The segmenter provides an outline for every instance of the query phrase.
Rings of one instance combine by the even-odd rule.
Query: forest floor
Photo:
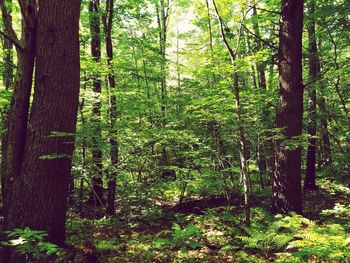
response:
[[[93,219],[81,218],[71,211],[67,225],[68,230],[67,234],[68,242],[71,246],[66,251],[63,262],[131,262],[135,263],[142,262],[275,262],[277,248],[265,243],[270,249],[257,246],[244,246],[242,236],[253,235],[243,224],[243,208],[235,201],[229,206],[220,198],[215,197],[204,200],[187,201],[183,205],[173,207],[155,206],[147,210],[139,206],[129,206],[128,210],[120,211],[115,218],[107,218]],[[304,195],[304,216],[317,224],[322,224],[326,222],[333,222],[338,217],[334,214],[323,214],[322,211],[334,208],[336,204],[348,204],[350,199],[350,189],[340,184],[323,179],[319,183],[319,190]],[[267,190],[254,194],[252,211],[252,228],[260,229],[260,232],[268,231],[269,224],[275,220],[273,215],[268,212],[269,202],[269,194]],[[93,213],[98,216],[99,210]],[[350,218],[350,213],[345,216]]]

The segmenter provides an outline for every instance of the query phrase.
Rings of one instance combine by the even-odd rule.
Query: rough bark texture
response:
[[[317,144],[316,133],[317,128],[316,121],[316,91],[317,83],[315,83],[308,88],[308,125],[307,129],[309,138],[308,139],[307,158],[306,175],[305,173],[304,188],[306,190],[313,190],[317,189],[316,182],[316,142]],[[309,78],[310,82],[316,81],[320,73],[320,65],[317,52],[317,47],[315,29],[315,20],[313,17],[315,10],[315,2],[316,1],[312,0],[309,5],[308,13],[310,18],[310,23],[308,27],[309,48]]]
[[[109,67],[108,82],[110,94],[110,107],[109,111],[110,125],[110,140],[109,138],[110,146],[110,155],[112,167],[112,171],[109,173],[108,184],[107,208],[106,213],[111,216],[115,215],[115,206],[116,184],[116,176],[117,178],[116,167],[118,162],[118,158],[119,152],[118,142],[116,138],[117,132],[116,128],[117,112],[117,99],[115,93],[116,83],[113,71],[113,52],[112,33],[114,0],[106,0],[106,10],[105,15],[103,20],[105,36],[107,59],[108,65]]]
[[[302,40],[303,18],[303,0],[283,0],[281,11],[279,39],[279,80],[280,86],[279,90],[280,98],[277,110],[276,119],[276,127],[281,129],[282,134],[286,139],[277,139],[275,147],[276,159],[276,165],[273,183],[272,208],[272,212],[285,213],[292,211],[302,213],[301,169],[301,149],[297,140],[302,131],[303,101],[302,64]],[[290,140],[296,138],[292,144]]]
[[[79,92],[79,22],[80,0],[54,0],[48,1],[40,0],[39,5],[37,36],[35,82],[35,90],[28,127],[28,131],[22,167],[20,176],[14,180],[10,190],[10,205],[5,219],[7,229],[20,228],[27,226],[33,229],[44,230],[48,232],[48,240],[62,246],[65,238],[65,223],[67,203],[68,188],[71,169],[71,156],[73,152],[74,135],[77,115]],[[69,133],[59,136],[53,136],[53,132],[59,132]]]
[[[23,32],[20,47],[17,46],[17,55],[18,59],[17,64],[17,70],[15,84],[10,106],[7,124],[7,132],[6,139],[7,141],[5,162],[6,172],[3,179],[4,187],[4,209],[6,210],[8,205],[7,188],[10,188],[15,179],[20,176],[21,168],[24,152],[27,130],[27,126],[30,98],[32,87],[33,74],[35,57],[36,27],[36,0],[31,0],[29,1],[20,1],[24,21],[22,24],[22,30]],[[8,31],[13,30],[11,25],[7,24],[6,27]],[[3,9],[3,15],[7,11]]]
[[[13,49],[13,45],[11,41],[5,38],[3,40],[3,54],[4,68],[2,73],[4,85],[5,85],[5,90],[10,90],[13,85],[14,78]],[[8,108],[2,107],[2,118],[3,116],[2,123],[3,125],[1,129],[2,132],[1,137],[1,159],[0,168],[1,186],[2,194],[4,194],[3,190],[4,184],[4,178],[6,170],[6,164],[5,157],[6,159],[7,141],[7,124],[6,126],[8,115]],[[12,24],[12,18],[9,12],[10,20]],[[5,33],[9,34],[6,29],[5,28]]]
[[[90,195],[89,203],[97,205],[104,205],[105,201],[104,197],[103,178],[102,152],[99,146],[99,140],[101,136],[101,130],[100,126],[101,122],[101,103],[100,99],[101,93],[101,81],[99,73],[95,73],[93,81],[93,90],[95,94],[95,101],[93,104],[93,120],[94,124],[93,129],[94,133],[93,138],[93,143],[92,156],[95,167],[94,172],[92,183],[93,189]],[[90,0],[89,7],[90,22],[91,44],[91,53],[93,60],[97,63],[99,63],[101,59],[101,34],[100,29],[101,23],[99,9],[99,0]]]

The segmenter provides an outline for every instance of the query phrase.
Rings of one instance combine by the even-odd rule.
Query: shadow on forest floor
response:
[[[186,201],[180,205],[169,207],[159,207],[143,215],[136,209],[128,214],[119,214],[114,218],[103,218],[98,220],[84,219],[71,215],[67,225],[68,231],[68,243],[72,244],[72,249],[68,252],[64,262],[209,262],[249,262],[247,258],[241,259],[237,257],[241,248],[235,240],[236,236],[245,234],[243,223],[243,209],[239,196],[233,196],[229,208],[226,198],[218,197]],[[331,209],[338,203],[347,203],[350,196],[349,188],[325,180],[321,182],[321,187],[316,191],[304,194],[304,216],[317,222],[328,220],[326,216],[321,215],[322,210]],[[268,212],[269,200],[267,190],[261,195],[255,195],[252,199],[252,215],[253,221],[273,217]],[[262,262],[273,262],[274,258],[268,255],[264,257],[256,255],[254,260]],[[223,248],[232,248],[232,253],[228,253]]]

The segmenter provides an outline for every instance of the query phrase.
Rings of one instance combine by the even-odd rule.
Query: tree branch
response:
[[[258,10],[274,14],[279,15],[281,14],[279,11],[269,10],[262,8],[260,8],[256,7],[256,5],[257,3],[251,6],[252,5],[246,5],[247,7],[254,8],[254,7]]]
[[[240,27],[239,29],[237,42],[235,50],[234,51],[228,42],[225,32],[223,22],[217,7],[215,0],[212,0],[213,5],[217,16],[219,21],[221,35],[224,42],[227,48],[231,58],[232,62],[236,59],[236,56],[238,52],[239,48],[240,41],[242,30],[242,29],[244,26],[244,21],[246,17],[250,10],[260,2],[260,0],[259,0],[244,13],[240,23]]]
[[[11,16],[7,10],[5,3],[5,0],[0,0],[0,7],[2,15],[2,19],[4,23],[5,28],[5,32],[0,31],[1,36],[2,35],[10,41],[15,45],[17,49],[22,50],[23,48],[20,41],[17,36],[12,26],[12,21]]]
[[[247,27],[247,26],[243,24],[243,26],[248,33],[252,35],[257,39],[259,40],[272,49],[276,50],[277,52],[278,48],[276,45],[270,43],[264,39],[257,35],[248,28]]]
[[[324,71],[317,75],[317,77],[304,84],[303,85],[306,90],[308,87],[316,82],[322,78],[330,69],[329,67],[328,69],[324,70]]]
[[[15,38],[14,40],[11,36],[0,30],[0,35],[1,35],[12,43],[17,49],[22,50],[23,47],[20,45],[21,44],[17,42]]]
[[[230,55],[231,61],[233,62],[235,60],[236,56],[235,52],[233,50],[227,40],[222,19],[218,10],[215,0],[212,0],[213,5],[219,22],[221,35],[225,45]]]

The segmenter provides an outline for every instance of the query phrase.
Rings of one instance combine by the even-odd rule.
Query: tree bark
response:
[[[19,41],[16,35],[9,20],[9,15],[3,1],[0,1],[3,18],[6,29],[9,35],[11,35],[16,47],[17,55],[17,67],[15,84],[10,106],[7,123],[5,167],[6,167],[5,176],[3,177],[4,209],[5,211],[9,204],[7,195],[14,180],[20,176],[23,157],[26,140],[28,116],[29,111],[30,97],[32,88],[34,65],[36,49],[36,30],[37,5],[36,0],[30,0],[28,1],[19,1],[22,14],[22,37]]]
[[[165,4],[165,0],[159,0],[160,4],[158,2],[156,3],[157,15],[157,19],[159,31],[159,43],[160,65],[160,70],[161,78],[160,76],[161,96],[161,108],[162,118],[161,122],[164,127],[166,122],[167,100],[167,88],[166,77],[167,73],[166,52],[167,36],[167,32],[169,13],[169,0]]]
[[[306,171],[304,183],[304,190],[317,190],[316,181],[316,145],[317,141],[316,136],[317,127],[316,110],[316,90],[317,84],[314,83],[313,85],[309,86],[308,91],[308,118],[309,120],[307,129],[308,135],[308,143],[307,154]],[[318,50],[316,41],[315,24],[314,14],[316,5],[315,0],[311,0],[309,5],[308,14],[310,19],[310,23],[308,27],[308,35],[309,41],[308,45],[309,53],[309,81],[312,82],[316,80],[319,76],[320,72],[320,64],[317,52]]]
[[[94,166],[94,174],[92,180],[92,191],[90,194],[89,203],[97,205],[105,205],[103,182],[103,173],[102,156],[102,152],[99,146],[99,140],[101,136],[101,91],[101,78],[98,72],[93,75],[93,91],[95,95],[95,100],[93,104],[93,136],[92,155]],[[101,39],[100,24],[99,0],[90,0],[89,5],[90,24],[91,42],[91,53],[93,60],[96,64],[100,63],[101,57]]]
[[[303,93],[304,87],[302,81],[302,41],[303,19],[303,0],[282,0],[279,39],[279,80],[280,86],[279,90],[280,98],[277,110],[275,123],[277,128],[281,129],[283,139],[276,139],[275,147],[276,163],[273,185],[272,206],[272,212],[287,213],[291,211],[302,213],[301,169],[301,148],[298,140],[302,131],[303,101]],[[289,142],[293,139],[293,143]]]
[[[260,88],[265,90],[266,88],[266,84],[265,67],[264,63],[261,62],[257,62],[256,68],[257,66],[258,76],[259,86]],[[254,34],[259,38],[261,38],[260,33],[260,28],[258,23],[254,18],[253,22],[253,26]],[[256,50],[259,51],[261,50],[261,44],[259,40],[257,40],[256,43]],[[254,6],[253,9],[253,17],[258,17],[256,6]]]
[[[38,16],[34,99],[32,105],[21,173],[20,177],[16,178],[10,190],[10,205],[5,219],[7,229],[22,228],[27,226],[33,229],[48,231],[48,240],[59,245],[63,245],[65,238],[65,223],[69,182],[71,169],[71,161],[74,145],[74,136],[78,109],[80,73],[79,58],[79,22],[80,0],[52,0],[50,1],[39,1],[39,11]],[[64,133],[58,136],[53,133],[58,131]]]
[[[13,43],[9,40],[4,37],[3,40],[3,54],[4,68],[2,73],[4,86],[7,91],[11,89],[13,85],[14,78],[14,74],[13,49]],[[6,171],[6,162],[7,140],[7,127],[6,122],[7,124],[8,114],[9,108],[5,105],[2,112],[2,130],[3,132],[1,138],[1,156],[0,171],[1,185],[2,197],[4,197],[4,179]],[[12,19],[10,11],[9,13],[9,19],[12,27]],[[9,31],[8,33],[5,27],[5,33],[9,35]],[[12,1],[7,1],[10,2]]]
[[[110,125],[110,133],[109,137],[110,147],[110,155],[112,167],[112,171],[109,173],[108,184],[107,209],[106,213],[111,216],[115,215],[115,206],[116,184],[116,180],[117,176],[116,167],[118,163],[119,153],[118,140],[116,139],[117,133],[116,127],[117,115],[117,98],[115,94],[116,88],[116,83],[113,70],[113,50],[112,33],[114,0],[107,0],[106,5],[105,16],[103,17],[103,21],[105,36],[106,47],[107,61],[109,69],[108,78],[108,82],[110,93],[110,107],[109,111]]]

